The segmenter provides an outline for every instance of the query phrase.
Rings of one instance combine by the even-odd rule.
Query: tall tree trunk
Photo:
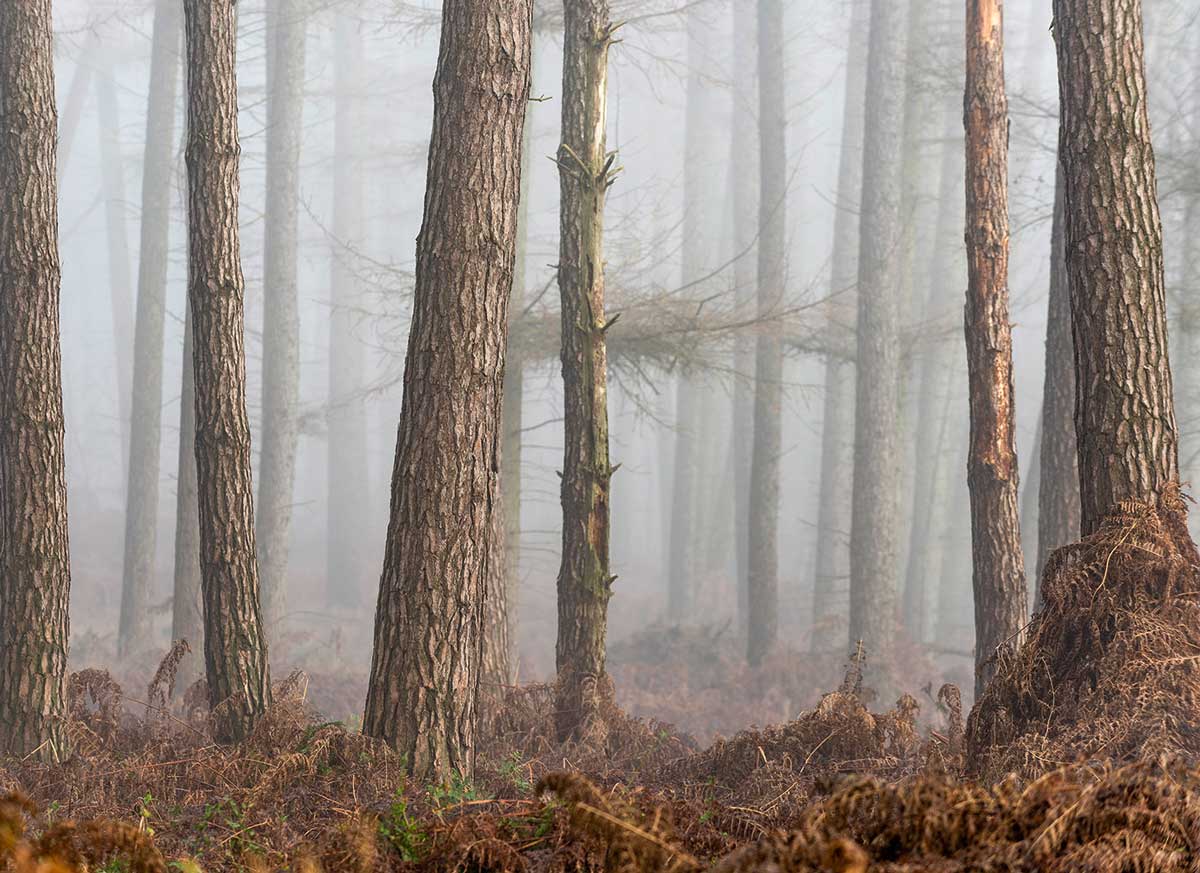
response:
[[[59,118],[57,160],[57,178],[60,189],[73,149],[74,141],[94,72],[95,55],[98,37],[93,33],[77,60]]]
[[[99,133],[109,259],[109,277],[114,336],[119,429],[121,436],[122,460],[127,466],[129,449],[131,357],[134,333],[126,212],[124,165],[119,135],[121,129],[115,83],[115,64],[110,57],[107,68],[96,80],[96,94],[100,119]]]
[[[848,535],[850,528],[850,495],[853,480],[854,364],[832,355],[825,362],[815,579],[814,584],[812,652],[817,653],[841,649],[846,639],[846,597],[849,575]],[[852,321],[858,265],[858,207],[862,197],[863,100],[866,83],[868,8],[866,0],[853,2],[849,28],[837,195],[831,262],[831,331]]]
[[[329,343],[329,397],[327,455],[328,494],[326,604],[351,610],[359,606],[367,589],[365,584],[372,570],[365,556],[363,496],[368,493],[367,426],[364,399],[364,346],[355,333],[362,301],[360,285],[345,247],[360,244],[365,232],[363,220],[364,182],[362,145],[365,86],[363,71],[363,42],[358,21],[341,13],[336,20],[335,49],[335,95],[333,186],[333,223],[334,249],[331,255]]]
[[[67,751],[65,703],[70,585],[59,320],[60,266],[58,247],[56,167],[56,118],[50,0],[0,4],[0,192],[0,592],[0,757],[36,755],[45,761],[63,760]]]
[[[1042,573],[1050,552],[1077,539],[1081,528],[1077,445],[1074,416],[1075,402],[1075,363],[1069,281],[1066,270],[1065,185],[1060,165],[1057,176],[1051,243],[1051,265],[1046,340],[1046,358],[1042,413],[1042,436],[1040,448],[1035,606],[1040,605]]]
[[[608,604],[612,582],[609,557],[610,487],[613,470],[610,463],[607,398],[606,316],[604,310],[604,206],[614,158],[606,153],[608,53],[612,37],[608,0],[564,0],[564,37],[562,139],[557,158],[560,174],[560,250],[558,280],[561,299],[562,367],[564,387],[564,454],[561,495],[563,512],[562,557],[557,583],[558,606],[556,730],[563,740],[587,730],[596,714],[597,690],[606,682],[605,661]]]
[[[1091,533],[1121,500],[1150,500],[1178,476],[1178,435],[1173,405],[1166,326],[1161,223],[1157,202],[1155,166],[1148,119],[1140,0],[1054,0],[1061,105],[1060,158],[1065,182],[1067,265],[1074,336],[1076,371],[1076,425],[1083,534]]]
[[[738,311],[748,314],[755,308],[757,267],[754,248],[756,235],[758,150],[756,141],[757,89],[757,24],[754,0],[735,0],[732,4],[734,41],[730,164],[732,177],[733,203],[734,293]],[[749,492],[753,436],[754,376],[754,341],[746,335],[735,339],[732,429],[732,453],[735,480],[734,523],[736,546],[739,626],[744,632],[748,621],[749,536],[750,514]]]
[[[972,528],[973,581],[976,635],[975,694],[979,697],[994,671],[996,650],[1007,641],[1019,644],[1027,610],[1023,558],[1020,542],[1018,462],[1016,452],[1011,328],[1008,304],[1008,108],[1004,77],[1003,0],[967,0],[965,117],[968,280],[965,313],[971,431],[968,464]]]
[[[263,610],[268,636],[279,638],[285,611],[290,524],[292,513],[298,433],[299,353],[299,305],[297,281],[299,182],[305,59],[305,16],[300,4],[271,0],[268,9],[268,82],[266,144],[267,163],[263,289],[263,438],[260,462],[256,526]]]
[[[168,267],[171,190],[181,25],[179,0],[158,0],[155,7],[141,201],[141,230],[131,403],[131,421],[124,547],[124,563],[118,643],[119,653],[128,657],[149,644],[149,603],[153,586],[156,549],[159,484],[165,299]]]
[[[858,347],[851,533],[850,644],[862,640],[877,663],[886,664],[895,632],[898,576],[898,441],[899,347],[900,193],[899,164],[903,98],[904,8],[893,0],[872,0],[865,117],[871,121],[866,130],[863,157],[863,191],[860,227],[858,302]]]
[[[195,428],[195,391],[194,348],[190,307],[185,305],[185,328],[180,405],[179,442],[176,490],[176,516],[174,562],[174,592],[172,602],[172,640],[186,640],[191,650],[178,665],[176,688],[184,691],[200,676],[204,661],[204,623],[200,557],[200,537],[198,507]]]
[[[671,510],[668,517],[670,526],[667,613],[668,621],[677,624],[685,623],[690,616],[692,590],[696,583],[697,563],[694,553],[695,512],[697,475],[697,450],[695,432],[698,421],[699,392],[694,376],[685,363],[679,371],[676,383],[674,426],[674,443]]]
[[[940,435],[947,429],[942,412],[949,389],[949,378],[961,361],[962,347],[955,337],[937,335],[947,315],[959,311],[962,235],[966,205],[961,195],[964,166],[961,98],[948,100],[944,110],[946,138],[943,150],[939,187],[937,225],[934,234],[929,289],[922,320],[936,335],[924,341],[920,361],[915,465],[916,473],[911,506],[912,517],[903,602],[904,623],[912,639],[921,643],[928,638],[931,624],[929,613],[929,584],[936,581],[936,570],[940,565],[934,540],[941,537],[941,502],[947,500],[944,483],[949,465],[943,453],[930,451],[930,445],[944,442]],[[948,474],[958,479],[963,471],[956,466]],[[956,29],[962,27],[962,18],[956,19]]]
[[[751,665],[759,665],[775,645],[778,628],[778,542],[779,483],[782,433],[782,347],[777,323],[773,323],[783,299],[786,249],[786,192],[787,164],[784,44],[784,8],[782,0],[758,0],[760,174],[757,297],[758,317],[767,321],[760,326],[755,355],[754,433],[750,481],[750,516],[748,566],[748,660]]]
[[[416,281],[393,478],[391,512],[376,619],[374,650],[363,731],[386,741],[406,756],[409,769],[420,778],[443,778],[455,771],[469,777],[473,769],[475,720],[492,534],[499,473],[500,425],[509,297],[513,282],[521,172],[521,141],[530,85],[532,0],[446,0],[443,5],[440,55],[434,83],[434,122],[430,146],[424,223],[417,242]]]
[[[240,259],[238,215],[240,153],[236,69],[236,17],[234,0],[185,0],[188,84],[187,157],[189,192],[189,300],[192,322],[195,393],[195,437],[206,669],[210,704],[214,711],[216,740],[227,743],[245,738],[271,701],[266,641],[261,623],[254,526],[250,431],[246,406],[246,376],[244,342],[244,280]]]

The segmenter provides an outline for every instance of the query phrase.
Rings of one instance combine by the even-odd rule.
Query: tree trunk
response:
[[[70,582],[64,454],[64,430],[59,323],[60,262],[58,248],[56,172],[56,118],[50,0],[25,0],[0,6],[0,188],[0,528],[0,757],[36,755],[46,761],[62,761],[67,751],[65,696],[69,626],[68,606]]]
[[[331,308],[329,326],[329,396],[327,455],[328,494],[326,604],[350,610],[361,606],[369,575],[373,572],[366,557],[363,531],[368,523],[363,507],[363,496],[368,493],[367,426],[364,399],[364,346],[355,332],[362,300],[359,282],[344,246],[354,247],[361,243],[365,233],[363,218],[364,183],[362,146],[364,89],[363,46],[359,23],[347,15],[337,16],[335,44],[335,95],[333,186],[333,223],[334,249],[331,255]]]
[[[159,487],[165,298],[168,266],[172,171],[176,144],[174,136],[181,25],[179,0],[158,0],[155,8],[141,202],[141,229],[131,402],[130,446],[124,545],[124,564],[117,652],[128,657],[148,645],[150,629],[149,604],[154,581]]]
[[[57,177],[60,189],[73,149],[73,145],[94,71],[95,54],[98,37],[93,33],[77,60],[59,119],[57,158]]]
[[[755,307],[757,275],[755,244],[756,235],[758,150],[755,139],[757,107],[757,27],[754,0],[734,0],[732,29],[734,41],[730,164],[732,176],[733,204],[734,294],[738,310],[748,315]],[[749,492],[753,437],[754,377],[754,341],[746,335],[735,337],[732,430],[732,451],[735,481],[734,505],[739,628],[746,631],[748,620],[749,536],[750,513]]]
[[[247,413],[244,338],[244,289],[238,229],[239,159],[235,6],[233,0],[185,0],[188,84],[189,290],[193,338],[195,394],[195,437],[206,669],[210,704],[214,711],[216,740],[227,743],[245,738],[271,701],[266,642],[261,624],[254,528],[250,433]]]
[[[299,305],[297,283],[299,180],[305,59],[305,16],[300,4],[273,0],[268,5],[267,31],[268,85],[266,137],[266,203],[264,216],[262,449],[260,459],[256,527],[263,610],[268,636],[278,640],[285,612],[290,524],[292,513],[298,431],[299,353]]]
[[[564,455],[561,495],[563,513],[562,558],[557,582],[558,608],[556,729],[561,740],[586,731],[597,714],[598,690],[606,680],[605,661],[608,604],[612,582],[609,557],[610,466],[607,397],[606,319],[604,305],[603,215],[607,189],[612,183],[613,157],[606,154],[608,52],[612,36],[608,0],[564,0],[564,37],[562,139],[557,158],[560,174],[560,250],[558,280],[561,299],[562,368],[564,387]]]
[[[176,688],[183,692],[200,676],[204,660],[204,626],[196,465],[195,418],[194,348],[190,307],[185,305],[185,333],[183,356],[176,497],[176,518],[174,560],[174,591],[172,603],[172,640],[187,640],[191,652],[180,661],[177,672]]]
[[[893,0],[872,0],[865,117],[871,121],[866,130],[863,157],[863,191],[860,226],[857,375],[851,534],[850,645],[862,640],[877,663],[886,664],[895,633],[898,574],[898,469],[899,335],[898,296],[901,247],[899,221],[900,189],[899,166],[903,97],[904,8]]]
[[[698,419],[699,392],[693,376],[685,364],[680,369],[676,382],[674,426],[674,443],[671,510],[669,515],[670,531],[668,574],[667,619],[674,624],[684,624],[690,616],[692,589],[696,582],[696,565],[693,536],[694,535],[697,469],[695,430]]]
[[[521,171],[521,142],[529,90],[532,0],[445,0],[434,95],[435,105],[423,226],[417,242],[416,281],[393,478],[391,512],[377,612],[373,658],[363,732],[385,740],[406,756],[409,769],[421,779],[443,778],[455,772],[469,777],[473,769],[475,717],[494,513],[498,487],[501,407],[508,306],[513,278]]]
[[[131,357],[134,334],[126,211],[124,164],[119,135],[121,129],[115,83],[115,64],[110,57],[107,69],[96,79],[98,108],[100,119],[99,132],[108,247],[109,275],[115,353],[117,398],[122,457],[127,475],[129,451]]]
[[[850,528],[850,495],[853,480],[854,364],[832,355],[826,359],[822,423],[821,454],[811,650],[818,654],[842,649],[846,639],[846,599],[849,575],[848,535]],[[837,195],[831,262],[831,330],[850,322],[854,307],[858,249],[858,220],[856,212],[862,196],[863,100],[866,83],[868,6],[865,0],[857,0],[852,6],[849,28]]]
[[[1067,267],[1073,324],[1077,387],[1075,412],[1083,534],[1092,533],[1120,501],[1153,499],[1165,485],[1178,478],[1178,435],[1173,404],[1166,328],[1161,223],[1157,202],[1155,164],[1148,119],[1140,0],[1054,0],[1061,103],[1060,159],[1065,181]]]
[[[782,347],[777,323],[773,321],[783,300],[786,250],[786,192],[787,164],[784,44],[784,6],[782,0],[758,0],[760,176],[757,313],[766,322],[760,326],[755,353],[754,432],[749,493],[750,513],[748,565],[748,663],[758,666],[775,645],[778,628],[778,542],[779,483],[782,431]]]
[[[1074,415],[1075,403],[1075,363],[1069,281],[1066,270],[1065,186],[1060,166],[1057,177],[1051,245],[1052,249],[1046,341],[1046,358],[1042,413],[1042,436],[1040,448],[1035,606],[1040,606],[1042,574],[1050,551],[1077,540],[1081,529],[1078,460]]]
[[[967,0],[965,125],[966,129],[966,233],[968,272],[965,318],[971,432],[968,465],[972,528],[973,584],[975,608],[975,694],[978,699],[994,671],[996,650],[1006,642],[1019,643],[1027,612],[1024,570],[1020,539],[1018,466],[1015,443],[1015,405],[1012,362],[1012,339],[1008,303],[1008,108],[1004,77],[1003,0]]]

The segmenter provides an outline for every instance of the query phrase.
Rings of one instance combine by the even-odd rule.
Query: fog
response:
[[[610,308],[629,320],[612,328],[611,420],[613,573],[609,639],[614,646],[651,626],[682,623],[739,633],[733,424],[735,309],[738,265],[754,255],[738,249],[731,192],[737,167],[758,158],[732,151],[737,101],[733,15],[753,15],[752,5],[726,0],[647,0],[614,6],[626,22],[611,55],[608,145],[623,168],[608,200],[606,241]],[[421,223],[438,38],[435,2],[296,0],[293,11],[306,25],[298,216],[300,428],[290,530],[286,613],[272,633],[272,661],[318,670],[337,665],[365,679],[386,526],[416,239]],[[60,0],[55,4],[62,262],[62,342],[72,569],[72,667],[114,663],[123,570],[130,381],[153,8],[146,0]],[[973,623],[965,476],[967,418],[961,310],[966,281],[961,219],[961,169],[944,191],[940,181],[946,150],[962,150],[961,4],[928,0],[923,35],[905,51],[913,147],[904,182],[914,193],[902,222],[914,233],[904,303],[899,576],[904,584],[919,464],[932,459],[945,483],[929,493],[947,505],[929,535],[943,555],[924,595],[930,672],[971,686]],[[806,651],[813,613],[826,360],[805,337],[852,334],[854,321],[829,329],[841,289],[830,288],[835,216],[859,208],[838,195],[852,1],[786,3],[787,174],[777,182],[786,207],[786,327],[785,358],[779,522],[779,638],[783,645]],[[535,38],[534,95],[529,111],[527,234],[521,342],[523,364],[518,585],[520,680],[549,679],[554,673],[555,586],[561,542],[562,386],[557,347],[558,138],[562,43],[554,15],[542,15]],[[1030,483],[1042,394],[1057,130],[1057,85],[1049,12],[1040,5],[1011,3],[1007,11],[1007,77],[1010,94],[1012,258],[1010,284],[1022,490]],[[1150,88],[1172,303],[1186,282],[1184,211],[1195,190],[1197,4],[1146,0]],[[248,384],[256,469],[261,445],[267,112],[266,39],[270,31],[261,0],[240,0],[241,241],[246,290]],[[180,145],[172,193],[153,594],[153,646],[135,662],[152,664],[170,645],[186,264],[184,161]],[[355,496],[347,542],[330,544],[330,421],[362,415],[366,448],[331,446],[365,460],[365,490]],[[355,392],[330,395],[331,277],[338,265],[354,278],[356,304],[346,308],[363,361]],[[347,238],[334,219],[336,100],[355,105],[354,156],[365,178],[361,226]],[[918,440],[921,361],[941,342],[953,349],[951,371],[938,374],[936,442]],[[351,30],[359,42],[360,92],[339,94],[337,39]],[[676,506],[677,449],[689,435],[696,449],[690,502]],[[691,607],[682,617],[667,612],[672,560],[685,560]],[[661,301],[695,303],[689,329],[677,330],[664,308],[662,333],[645,330]],[[679,421],[681,373],[696,384],[692,420]],[[692,518],[681,552],[671,555],[672,519]],[[1184,438],[1196,425],[1191,398],[1178,398]],[[359,559],[329,568],[331,544]],[[182,81],[175,134],[182,144]],[[704,263],[685,263],[685,252],[699,249]],[[704,244],[684,238],[698,226]]]

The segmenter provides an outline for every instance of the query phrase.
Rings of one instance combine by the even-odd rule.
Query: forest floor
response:
[[[652,634],[614,650],[614,675],[634,689],[605,704],[604,717],[582,742],[563,744],[553,738],[553,689],[543,684],[501,690],[486,703],[475,780],[428,785],[405,779],[402,759],[340,722],[322,721],[311,701],[341,706],[324,679],[295,674],[276,686],[276,704],[246,743],[232,748],[213,745],[200,707],[172,700],[170,656],[135,703],[104,671],[86,670],[72,677],[70,732],[76,755],[65,764],[0,763],[0,869],[45,873],[91,870],[499,871],[1021,871],[1200,870],[1200,559],[1187,535],[1182,507],[1168,500],[1162,507],[1130,506],[1092,538],[1056,553],[1047,572],[1044,609],[1031,624],[1025,646],[1001,654],[995,679],[967,719],[955,685],[900,695],[890,708],[879,706],[857,657],[834,688],[792,721],[703,744],[666,723],[625,713],[659,705],[669,716],[688,715],[697,734],[722,733],[741,705],[768,692],[790,702],[809,700],[804,677],[828,676],[836,666],[793,655],[752,676],[725,662],[711,635]]]

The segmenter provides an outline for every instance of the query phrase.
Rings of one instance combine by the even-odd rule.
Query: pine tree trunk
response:
[[[434,95],[435,105],[423,226],[417,242],[416,282],[392,486],[392,505],[376,619],[374,651],[363,732],[381,738],[404,754],[412,774],[425,780],[473,771],[476,700],[479,682],[494,506],[498,497],[500,425],[508,308],[513,279],[521,172],[521,142],[530,84],[531,0],[445,0]]]
[[[754,431],[749,492],[750,514],[748,566],[748,663],[759,665],[775,645],[778,628],[778,541],[779,486],[782,431],[781,411],[783,363],[778,324],[774,321],[783,299],[786,250],[786,192],[787,164],[784,44],[784,6],[781,0],[758,0],[760,176],[757,313],[766,322],[760,326],[755,353]]]
[[[327,456],[328,491],[326,604],[350,610],[361,605],[373,570],[366,555],[364,532],[367,522],[362,497],[368,493],[367,426],[364,398],[364,345],[355,332],[360,321],[361,291],[348,251],[342,246],[357,247],[364,237],[363,210],[365,180],[362,166],[363,108],[365,90],[361,25],[346,14],[337,16],[335,44],[335,96],[333,184],[333,251],[331,255],[331,308],[329,326],[329,398]]]
[[[733,271],[737,308],[748,316],[755,309],[757,274],[755,245],[756,237],[758,150],[756,141],[757,89],[757,24],[754,0],[733,0],[733,104],[730,160],[733,194],[733,243],[736,260]],[[750,516],[749,490],[753,438],[754,372],[754,341],[746,335],[735,338],[732,428],[732,451],[735,481],[734,502],[739,628],[745,631],[748,619],[749,532]]]
[[[692,375],[685,366],[679,372],[676,382],[674,421],[674,442],[671,511],[668,517],[670,526],[667,613],[668,622],[682,625],[690,617],[692,588],[695,584],[696,566],[693,537],[694,533],[697,471],[695,430],[698,418],[698,390]]]
[[[196,465],[194,351],[190,306],[185,306],[185,330],[181,387],[178,462],[176,484],[176,517],[174,559],[174,591],[172,603],[172,640],[187,640],[191,651],[179,663],[176,678],[176,688],[183,692],[201,676],[204,663],[204,626]]]
[[[872,0],[865,115],[868,120],[863,153],[863,192],[859,234],[858,341],[851,535],[850,646],[861,640],[876,663],[886,664],[896,627],[898,572],[898,424],[899,380],[900,195],[899,164],[903,98],[904,9],[894,0]]]
[[[1050,552],[1077,539],[1081,529],[1077,443],[1075,428],[1075,361],[1069,281],[1066,270],[1065,186],[1060,166],[1057,177],[1051,244],[1051,266],[1046,341],[1046,356],[1039,472],[1035,607],[1040,605],[1042,573]]]
[[[246,376],[244,342],[244,280],[240,259],[238,213],[240,153],[236,72],[236,17],[234,0],[185,0],[188,95],[187,159],[189,191],[189,303],[191,307],[195,390],[195,438],[206,670],[210,704],[215,712],[215,739],[225,743],[245,738],[271,701],[266,642],[261,621],[254,527],[250,432],[246,404]]]
[[[1155,164],[1148,119],[1140,0],[1054,0],[1061,103],[1060,159],[1065,180],[1067,267],[1074,334],[1077,390],[1075,415],[1083,534],[1091,533],[1121,500],[1150,500],[1178,476],[1178,435],[1173,404],[1166,327],[1161,223],[1157,202]]]
[[[973,581],[976,635],[975,693],[978,699],[994,671],[996,650],[1007,641],[1018,645],[1026,618],[1026,593],[1019,516],[1019,476],[1016,449],[1011,327],[1008,304],[1008,106],[1004,80],[1003,0],[967,0],[965,125],[966,129],[966,232],[968,272],[965,319],[971,431],[968,464],[972,528]]]
[[[604,208],[613,160],[606,152],[608,54],[612,31],[607,0],[564,0],[564,36],[562,140],[557,157],[560,174],[560,249],[558,278],[561,301],[562,368],[564,387],[564,454],[561,495],[563,513],[562,558],[557,582],[558,606],[556,729],[561,740],[586,731],[597,714],[598,690],[606,680],[605,661],[608,604],[612,582],[609,557],[611,476],[607,400],[606,318],[604,308]]]
[[[124,161],[121,150],[119,133],[121,129],[115,83],[115,64],[109,57],[106,71],[96,79],[96,95],[100,119],[99,134],[109,260],[109,276],[115,353],[118,418],[121,436],[122,461],[128,476],[130,412],[130,383],[132,372],[132,353],[134,332],[126,212]]]
[[[263,292],[263,435],[256,526],[263,613],[269,638],[278,638],[285,613],[290,524],[292,513],[298,433],[299,351],[299,304],[297,282],[299,183],[305,59],[305,16],[300,4],[271,0],[267,14],[268,78],[266,141],[266,190]]]
[[[67,756],[65,693],[69,631],[68,605],[70,585],[59,318],[60,266],[58,247],[56,172],[56,118],[50,0],[0,4],[0,179],[0,758],[33,756],[56,762]]]
[[[826,358],[822,422],[821,455],[811,651],[818,654],[842,649],[846,639],[846,606],[849,572],[848,535],[850,527],[850,496],[853,478],[854,389],[855,365],[837,356]],[[850,322],[855,300],[854,288],[857,280],[858,232],[857,207],[861,201],[863,129],[863,97],[865,92],[868,19],[867,0],[855,0],[850,18],[837,193],[831,262],[831,330]]]
[[[181,21],[179,0],[159,0],[155,6],[141,202],[141,229],[131,402],[131,420],[122,589],[118,652],[129,657],[148,645],[150,629],[149,604],[154,580],[159,490],[165,299],[168,267],[172,171],[176,144],[174,132],[177,98]]]

